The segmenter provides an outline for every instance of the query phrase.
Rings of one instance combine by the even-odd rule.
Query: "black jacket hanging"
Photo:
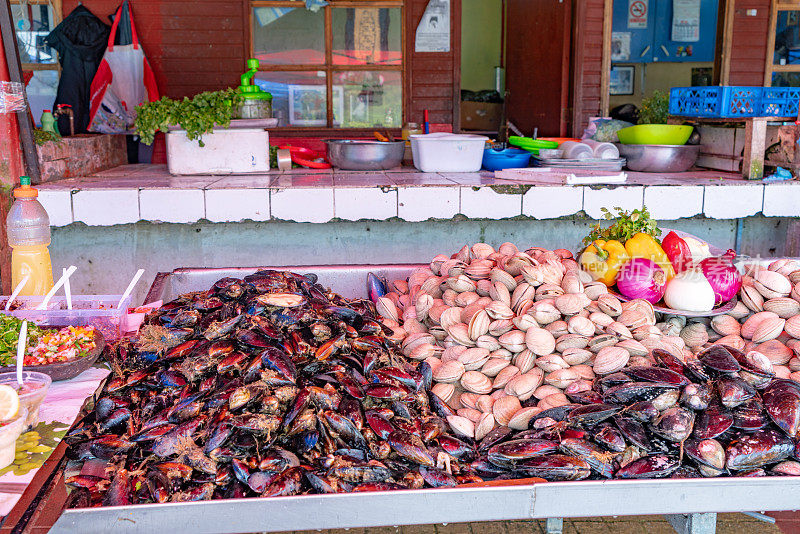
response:
[[[59,61],[62,68],[54,108],[59,104],[68,104],[73,107],[75,133],[86,133],[89,121],[90,86],[105,51],[110,31],[109,27],[82,5],[78,5],[45,39],[45,43],[59,52]],[[62,135],[69,135],[69,122],[67,117],[59,117],[59,129]]]

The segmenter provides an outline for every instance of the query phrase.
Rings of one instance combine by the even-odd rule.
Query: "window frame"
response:
[[[800,1],[782,0],[772,0],[770,10],[767,50],[764,78],[764,87],[771,87],[772,83],[773,73],[794,72],[800,73],[800,64],[775,65],[774,62],[776,39],[777,19],[781,11],[800,11]]]
[[[404,124],[407,115],[408,71],[408,53],[406,48],[407,0],[328,0],[328,5],[322,8],[324,20],[325,64],[317,64],[259,65],[259,72],[278,72],[321,71],[325,72],[326,85],[326,126],[300,126],[292,125],[277,127],[276,130],[283,132],[297,131],[307,133],[318,131],[334,133],[341,132],[351,133],[370,132],[375,128],[353,128],[334,126],[333,77],[336,72],[369,71],[384,71],[399,72],[401,80],[401,104],[402,116],[399,124]],[[399,8],[401,15],[400,47],[401,61],[399,65],[337,65],[333,63],[332,53],[333,41],[333,9],[358,8]],[[248,57],[255,57],[253,33],[254,7],[284,7],[305,8],[305,3],[301,0],[248,0],[246,4],[247,16],[247,49]],[[401,127],[381,128],[399,132]]]

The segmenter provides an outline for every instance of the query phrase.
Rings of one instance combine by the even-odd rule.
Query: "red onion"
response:
[[[740,288],[742,283],[742,279],[740,274],[733,265],[733,261],[735,254],[734,250],[729,250],[723,256],[706,258],[699,263],[704,275],[709,282],[715,294],[715,306],[728,301],[736,295]]]
[[[642,258],[633,258],[621,268],[617,276],[616,281],[619,292],[628,299],[643,299],[655,305],[663,297],[667,278],[663,269],[650,259]]]

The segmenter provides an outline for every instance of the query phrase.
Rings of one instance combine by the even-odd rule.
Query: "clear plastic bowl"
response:
[[[33,429],[38,424],[39,418],[39,410],[42,403],[48,392],[52,379],[47,374],[30,371],[23,371],[23,387],[26,388],[34,387],[30,391],[19,393],[20,388],[17,382],[15,372],[4,373],[0,373],[0,384],[8,385],[18,391],[20,400],[21,411],[24,407],[27,411],[25,421],[25,429]]]
[[[8,421],[2,421],[0,428],[0,470],[12,464],[15,456],[15,445],[16,441],[23,431],[28,413],[27,409],[21,405],[16,417]]]

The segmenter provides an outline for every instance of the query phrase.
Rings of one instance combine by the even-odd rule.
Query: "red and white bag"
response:
[[[159,94],[154,75],[141,47],[132,17],[130,22],[132,35],[132,45],[113,45],[122,13],[121,5],[115,17],[109,37],[107,49],[90,87],[90,116],[89,131],[111,134],[132,133],[136,114],[135,107],[143,102],[159,100]]]

